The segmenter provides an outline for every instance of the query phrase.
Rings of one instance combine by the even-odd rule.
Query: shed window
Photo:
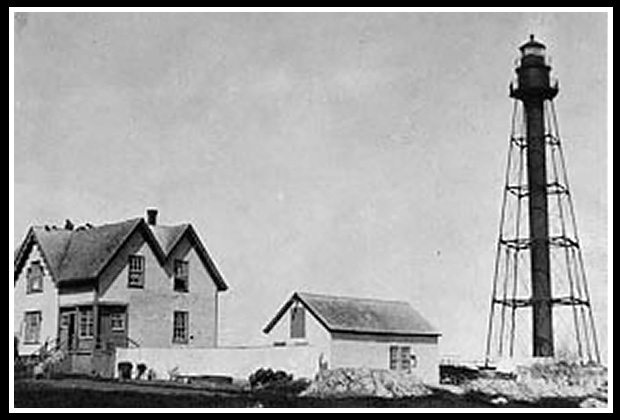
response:
[[[32,263],[27,272],[27,294],[42,292],[43,290],[43,268],[41,263],[37,261]]]
[[[42,316],[40,310],[35,312],[27,312],[25,315],[25,329],[24,344],[35,344],[39,343],[40,337],[41,320]]]
[[[401,347],[400,349],[401,353],[400,362],[400,370],[404,371],[405,372],[410,372],[411,368],[411,358],[410,360],[411,354],[410,347]]]
[[[396,346],[390,346],[389,351],[389,369],[392,370],[398,370],[398,364],[399,358],[398,360],[399,351],[398,353],[399,348]]]
[[[189,318],[189,313],[182,311],[174,311],[173,328],[173,343],[182,343],[184,344],[188,342]]]
[[[189,262],[182,260],[174,260],[174,291],[187,292],[189,291]]]
[[[303,306],[299,305],[296,305],[291,308],[291,324],[290,322],[291,329],[290,334],[292,339],[299,338],[305,338],[305,310]]]
[[[143,288],[144,286],[144,281],[145,263],[144,256],[138,255],[130,255],[128,261],[128,287]]]
[[[417,366],[417,361],[415,355],[411,355],[411,348],[408,346],[389,346],[389,369],[398,371],[407,372],[411,372],[411,368]]]

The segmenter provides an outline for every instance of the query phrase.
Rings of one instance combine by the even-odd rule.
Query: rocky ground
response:
[[[347,397],[351,396],[366,397],[397,398],[430,396],[433,391],[411,375],[384,370],[372,369],[339,368],[339,369],[321,371],[312,383],[301,395],[316,397]]]
[[[607,407],[608,396],[607,370],[602,367],[583,366],[564,362],[557,362],[553,363],[539,363],[517,367],[513,379],[498,378],[491,375],[486,375],[464,383],[463,388],[465,392],[478,393],[494,397],[499,405],[508,400],[531,402],[546,398],[562,398],[580,401],[580,406],[588,408]]]
[[[476,378],[464,381],[458,385],[427,385],[422,383],[413,376],[402,373],[383,370],[345,368],[322,371],[301,395],[305,396],[325,398],[360,397],[375,397],[396,399],[403,398],[421,398],[441,395],[450,398],[472,398],[493,406],[506,406],[516,402],[528,405],[540,405],[544,401],[552,402],[554,406],[561,405],[564,400],[568,406],[578,405],[585,408],[599,408],[607,406],[607,369],[586,367],[559,363],[520,367],[514,376],[508,379],[506,374],[483,372]]]

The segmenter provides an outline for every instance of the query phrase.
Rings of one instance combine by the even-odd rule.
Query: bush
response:
[[[119,362],[118,364],[118,368],[120,379],[131,379],[131,374],[133,366],[134,365],[130,362]]]
[[[263,387],[273,383],[282,382],[291,382],[294,376],[283,371],[275,371],[270,368],[260,368],[250,375],[248,379],[251,387],[254,388]]]
[[[251,388],[255,390],[262,390],[282,394],[296,395],[300,393],[308,387],[311,382],[302,378],[294,379],[293,375],[281,370],[275,371],[270,368],[260,368],[252,373],[248,378]]]
[[[147,367],[146,364],[142,363],[140,363],[136,366],[137,370],[137,375],[136,379],[144,379],[143,376],[146,372],[147,371]]]

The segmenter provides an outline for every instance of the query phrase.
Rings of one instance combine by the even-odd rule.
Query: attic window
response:
[[[128,286],[135,288],[144,288],[144,279],[145,263],[144,256],[138,255],[130,255],[128,262],[129,267],[128,274]]]
[[[39,293],[43,291],[43,269],[41,263],[35,260],[31,265],[27,272],[27,294],[35,293]]]
[[[189,263],[190,262],[178,259],[174,261],[174,290],[181,292],[189,292]]]

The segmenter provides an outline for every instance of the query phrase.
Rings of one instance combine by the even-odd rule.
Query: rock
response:
[[[414,376],[385,370],[375,369],[338,368],[338,369],[321,371],[302,395],[319,396],[323,397],[332,396],[361,396],[395,398],[430,395],[431,391]]]
[[[502,396],[498,396],[490,400],[490,403],[494,405],[502,406],[507,404],[508,403],[508,399]]]
[[[592,397],[591,397],[584,400],[579,404],[580,408],[607,408],[607,403]]]
[[[43,378],[45,373],[45,366],[43,363],[39,363],[35,365],[33,369],[33,374],[35,378]]]

